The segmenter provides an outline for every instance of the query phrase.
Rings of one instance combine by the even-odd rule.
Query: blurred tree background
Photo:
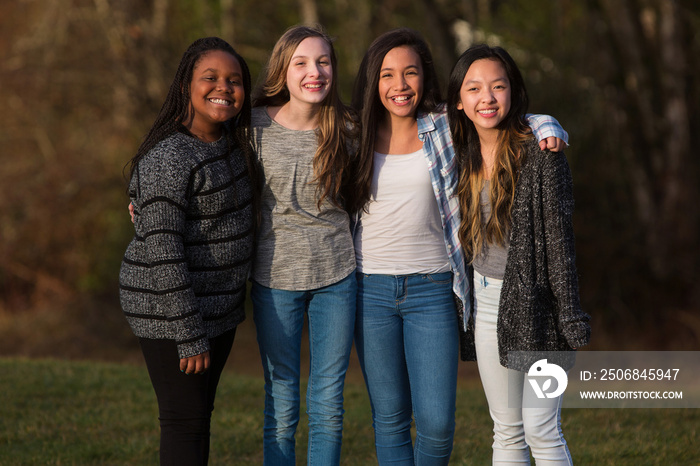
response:
[[[533,112],[555,115],[571,135],[572,145],[567,151],[575,182],[578,261],[584,309],[594,317],[593,349],[697,349],[700,345],[700,221],[699,158],[692,148],[700,145],[700,3],[688,0],[151,0],[0,0],[0,103],[5,114],[0,134],[0,354],[50,354],[63,351],[67,357],[98,356],[117,357],[121,347],[133,344],[119,309],[117,279],[121,256],[133,232],[126,209],[124,166],[134,153],[162,103],[184,49],[197,37],[216,35],[228,40],[247,59],[255,80],[277,38],[292,24],[321,22],[336,39],[342,95],[348,102],[355,73],[366,48],[378,34],[402,25],[419,29],[430,43],[444,84],[455,58],[471,43],[484,41],[508,48],[525,73]],[[93,345],[114,349],[93,352]]]

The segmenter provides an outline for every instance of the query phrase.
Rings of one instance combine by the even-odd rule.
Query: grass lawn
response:
[[[39,359],[0,358],[0,465],[157,465],[158,432],[156,402],[145,368],[140,365]],[[563,428],[576,465],[700,465],[700,454],[697,432],[700,421],[700,409],[565,409],[562,414]],[[257,465],[262,463],[262,412],[263,394],[261,377],[241,375],[229,369],[223,375],[218,394],[212,429],[211,465]],[[460,381],[458,396],[457,429],[451,465],[490,465],[491,424],[481,387],[475,381]],[[345,397],[346,412],[343,448],[343,465],[375,465],[369,403],[364,387],[358,380],[350,380],[346,386]],[[307,428],[303,418],[297,437],[298,464],[305,464]]]

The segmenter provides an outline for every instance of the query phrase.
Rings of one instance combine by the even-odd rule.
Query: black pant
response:
[[[193,466],[206,465],[209,457],[210,423],[216,391],[221,374],[231,350],[235,335],[235,328],[210,340],[210,355],[211,361],[209,369],[202,375],[186,375],[179,370],[180,359],[178,355],[176,344],[173,340],[139,339],[150,377],[158,400],[161,435],[160,444],[160,465],[165,466],[175,465],[182,466]]]

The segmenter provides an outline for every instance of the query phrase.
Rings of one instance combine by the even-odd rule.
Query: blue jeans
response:
[[[452,451],[455,426],[456,392],[458,361],[458,325],[452,288],[452,274],[448,273],[395,276],[358,274],[358,307],[356,327],[356,346],[371,402],[378,464],[425,465],[447,465]],[[412,413],[415,417],[416,431],[415,449],[412,447],[411,432]]]
[[[308,315],[310,358],[310,372],[306,397],[309,422],[308,465],[339,465],[342,436],[344,382],[352,346],[356,304],[356,279],[353,273],[339,282],[319,289],[304,291],[291,291],[267,288],[253,281],[251,293],[258,341],[263,366],[265,383],[264,436],[264,464],[272,466],[295,465],[295,433],[299,421],[300,399],[300,352],[304,314]]]

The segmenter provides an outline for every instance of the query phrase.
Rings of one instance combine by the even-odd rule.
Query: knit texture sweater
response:
[[[177,132],[157,144],[139,163],[130,183],[129,191],[135,210],[135,236],[127,248],[120,271],[120,300],[127,320],[136,337],[153,339],[171,339],[176,341],[180,359],[209,351],[209,339],[232,329],[245,318],[244,307],[246,282],[253,254],[252,190],[246,163],[241,153],[224,137],[214,143],[206,143]]]
[[[586,345],[590,337],[589,315],[582,311],[579,296],[578,277],[575,262],[575,246],[572,215],[574,210],[573,187],[571,173],[564,153],[541,151],[534,137],[527,145],[522,161],[511,212],[512,228],[498,311],[497,332],[500,362],[503,366],[524,371],[542,355],[527,355],[520,352],[565,352]],[[475,360],[476,356],[472,340],[462,348],[464,359]],[[565,355],[558,362],[566,366],[572,366],[572,359]],[[467,333],[473,338],[473,329]]]

